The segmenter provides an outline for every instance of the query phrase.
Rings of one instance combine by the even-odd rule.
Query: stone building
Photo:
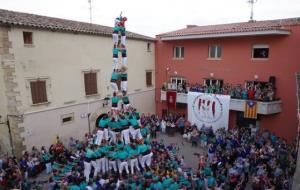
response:
[[[3,152],[7,152],[11,143],[13,152],[18,155],[24,150],[30,150],[32,146],[49,146],[58,134],[64,143],[72,136],[76,138],[83,138],[85,133],[94,129],[97,117],[109,108],[109,95],[111,91],[109,83],[112,67],[112,47],[111,38],[112,28],[93,24],[36,15],[4,10],[0,10],[0,112],[1,118],[0,123],[0,142]],[[149,37],[130,32],[127,33],[128,67],[133,69],[128,70],[128,93],[132,104],[144,113],[155,113],[155,107],[154,97],[155,93],[155,70],[154,39]]]

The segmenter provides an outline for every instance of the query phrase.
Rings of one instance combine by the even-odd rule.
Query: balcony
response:
[[[258,102],[258,108],[257,112],[258,114],[267,115],[274,114],[282,112],[282,101],[280,100],[276,101],[268,102]],[[230,102],[230,110],[235,111],[241,111],[243,112],[245,108],[245,101],[247,100],[237,99],[231,99]],[[177,93],[177,103],[187,103],[187,94],[185,93]],[[166,91],[162,90],[161,91],[161,101],[166,101]]]

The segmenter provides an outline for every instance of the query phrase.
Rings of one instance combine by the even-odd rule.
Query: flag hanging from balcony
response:
[[[167,102],[167,107],[170,108],[174,108],[175,110],[176,106],[176,102],[177,92],[175,91],[167,91],[167,100],[166,98]]]
[[[244,114],[244,118],[256,119],[257,117],[257,102],[255,101],[247,100],[249,101],[245,101],[245,107]]]

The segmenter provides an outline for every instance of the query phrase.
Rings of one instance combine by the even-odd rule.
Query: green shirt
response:
[[[127,78],[128,77],[128,73],[124,72],[122,73],[120,73],[120,77],[123,78]]]
[[[159,181],[151,185],[155,190],[163,190],[164,189],[162,183]]]
[[[86,153],[86,157],[89,158],[93,158],[95,155],[94,151],[90,150],[92,149],[87,149]]]
[[[180,188],[179,184],[176,182],[172,183],[171,183],[169,187],[169,190],[176,190]]]
[[[129,157],[137,156],[139,153],[137,149],[138,148],[132,149],[131,147],[127,149],[126,149],[129,155]]]
[[[42,156],[42,160],[45,162],[49,161],[50,159],[50,155],[48,153],[44,153]]]
[[[109,124],[109,119],[108,118],[106,119],[101,118],[98,124],[98,125],[100,128],[104,128],[107,127],[108,122]]]
[[[169,186],[172,182],[172,178],[165,178],[162,183],[165,188],[169,187]]]
[[[117,152],[112,151],[108,153],[108,158],[110,158],[117,159],[118,157]]]
[[[112,52],[113,52],[114,55],[118,55],[119,51],[119,49],[117,48],[113,48]]]
[[[123,160],[127,159],[129,155],[128,154],[124,149],[123,151],[119,151],[117,154],[117,157],[122,160]]]
[[[111,76],[111,80],[118,80],[119,78],[119,76],[120,74],[116,72],[113,72]]]
[[[126,119],[119,119],[120,125],[123,126],[128,126],[129,124],[128,120]]]
[[[144,144],[139,145],[137,147],[138,153],[143,153],[149,150],[150,148],[150,147]]]
[[[132,127],[133,126],[137,126],[138,124],[138,122],[136,118],[131,118],[133,119],[129,119],[129,121]]]
[[[139,119],[140,117],[140,116],[139,112],[134,112],[133,115],[134,118]]]
[[[211,187],[215,186],[216,182],[215,178],[211,176],[210,176],[207,181],[207,186],[209,187]]]
[[[149,130],[148,127],[144,127],[140,129],[142,137],[143,136],[144,137],[148,135],[149,134]]]
[[[119,122],[114,121],[110,121],[108,124],[108,127],[111,129],[119,129],[120,127],[120,126]]]
[[[70,188],[70,190],[80,190],[80,187],[76,185],[72,185]]]
[[[119,97],[115,96],[113,97],[112,98],[112,102],[113,104],[117,104],[119,101],[120,100]]]
[[[100,157],[102,153],[101,149],[99,148],[94,151],[96,152],[94,152],[96,157]]]
[[[130,102],[129,101],[129,97],[127,96],[123,96],[122,100],[124,104],[129,104]]]

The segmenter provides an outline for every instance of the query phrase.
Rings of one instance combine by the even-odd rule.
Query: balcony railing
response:
[[[262,102],[258,101],[257,108],[258,108],[257,112],[258,114],[267,115],[278,113],[282,112],[282,101],[280,100],[276,101],[266,102]],[[245,108],[245,101],[247,100],[239,99],[233,99],[233,97],[230,101],[230,110],[235,111],[241,111],[243,112]],[[177,103],[187,103],[187,94],[185,93],[177,93],[177,97],[176,99]],[[162,90],[161,91],[161,101],[166,101],[166,91]]]

